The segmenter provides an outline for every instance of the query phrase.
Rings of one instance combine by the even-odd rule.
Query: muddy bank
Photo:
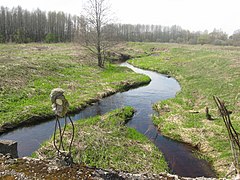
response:
[[[126,90],[137,88],[141,86],[147,85],[151,80],[149,78],[149,81],[143,82],[136,82],[130,83],[126,81],[122,82],[119,82],[124,86],[118,89],[113,89],[110,91],[103,92],[98,94],[98,96],[94,98],[91,98],[84,103],[84,105],[82,105],[79,107],[75,107],[73,110],[69,111],[69,115],[78,113],[82,110],[88,106],[93,105],[91,104],[95,103],[104,98],[112,95],[118,92],[128,91]],[[44,114],[46,115],[33,116],[30,118],[18,123],[5,123],[4,125],[0,126],[0,135],[9,132],[13,130],[21,127],[25,127],[35,125],[40,124],[44,122],[49,121],[55,118],[55,115],[53,114]]]
[[[215,180],[215,178],[206,178],[202,177],[196,178],[187,178],[165,173],[155,174],[135,174],[124,172],[120,172],[112,170],[106,170],[92,167],[88,167],[82,164],[75,164],[71,167],[64,166],[60,164],[58,160],[45,160],[30,158],[26,158],[12,159],[8,156],[0,155],[0,167],[1,171],[0,174],[0,178],[4,180],[11,179],[22,179],[26,180],[35,179],[42,179],[40,180],[49,179],[63,179],[61,180],[68,179],[90,179],[101,180],[103,179],[108,180],[112,179],[121,180],[129,179],[128,180],[162,179],[169,180],[194,180],[192,179],[201,180]]]

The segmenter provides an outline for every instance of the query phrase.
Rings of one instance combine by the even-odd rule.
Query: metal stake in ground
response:
[[[70,165],[74,162],[73,161],[71,154],[71,149],[73,141],[74,135],[74,126],[73,122],[70,117],[67,113],[68,112],[69,104],[67,100],[63,94],[64,92],[64,90],[60,88],[57,88],[52,90],[50,95],[52,104],[52,109],[54,112],[56,116],[55,128],[54,131],[53,142],[54,146],[57,151],[58,156],[64,160],[66,164],[66,165]],[[68,151],[67,148],[64,146],[67,146],[65,142],[65,145],[63,142],[64,134],[66,129],[68,118],[72,127],[72,135],[70,143],[68,147]],[[64,118],[64,125],[62,130],[61,124],[59,118]],[[59,136],[57,136],[57,131],[58,133],[59,131]],[[58,127],[58,131],[57,130]],[[58,141],[57,139],[58,137]]]
[[[240,161],[239,163],[240,155],[240,142],[239,135],[234,128],[231,122],[230,115],[229,111],[226,108],[223,101],[221,101],[218,97],[214,96],[214,100],[218,107],[220,113],[222,117],[228,132],[230,144],[231,145],[231,149],[233,157],[234,167],[235,165],[235,170],[237,175],[235,179],[240,179]]]

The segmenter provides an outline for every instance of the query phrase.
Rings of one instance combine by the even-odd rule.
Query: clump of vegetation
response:
[[[129,46],[136,49],[140,48],[149,53],[153,47],[158,56],[150,56],[142,58],[137,58],[129,62],[138,67],[156,71],[173,76],[178,80],[182,88],[175,98],[162,101],[153,106],[159,112],[160,116],[154,116],[154,122],[159,128],[163,134],[177,140],[186,142],[198,147],[206,159],[212,163],[215,170],[222,176],[226,174],[232,162],[232,157],[226,128],[218,112],[217,107],[213,100],[213,95],[217,95],[224,101],[227,108],[233,112],[231,115],[232,122],[237,132],[240,132],[239,118],[240,116],[240,97],[239,93],[240,81],[239,77],[240,73],[240,62],[239,64],[240,49],[236,47],[198,46],[186,45],[179,45],[144,43],[133,43]],[[205,111],[207,107],[211,116],[214,120],[207,120]]]
[[[97,67],[96,61],[89,56],[89,54],[80,47],[73,44],[23,44],[19,45],[13,44],[0,44],[0,105],[0,127],[7,123],[18,124],[30,118],[35,117],[52,115],[51,104],[49,96],[52,89],[59,87],[65,90],[65,94],[70,103],[70,111],[74,111],[83,108],[88,104],[108,95],[112,94],[118,91],[122,91],[134,86],[148,83],[151,80],[146,76],[137,74],[127,68],[117,66],[108,63],[104,69]]]
[[[115,110],[102,116],[97,116],[89,119],[81,120],[75,123],[75,131],[76,133],[72,149],[74,161],[78,163],[83,163],[89,166],[108,169],[139,173],[141,172],[158,173],[166,171],[168,168],[163,156],[154,145],[154,144],[143,135],[136,131],[135,129],[125,126],[126,122],[134,115],[134,109],[130,107],[124,107],[124,108]],[[52,143],[52,139],[43,145],[37,152],[38,157],[52,158],[56,155]],[[70,129],[67,129],[66,134],[71,131]],[[66,138],[64,143],[67,143]]]
[[[48,43],[57,43],[58,42],[58,38],[55,34],[51,33],[48,33],[45,37],[45,42]]]

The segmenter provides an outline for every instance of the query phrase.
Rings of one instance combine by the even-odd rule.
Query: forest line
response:
[[[68,14],[63,12],[50,11],[48,12],[38,9],[31,11],[24,9],[20,6],[12,8],[9,8],[1,6],[0,13],[0,43],[16,42],[17,43],[42,42],[52,43],[59,42],[69,42],[80,41],[81,33],[90,29],[91,27],[87,26],[85,22],[85,17],[81,15],[80,16]],[[206,31],[202,32],[201,31],[193,32],[184,29],[176,25],[170,26],[135,24],[137,25],[129,24],[125,24],[111,23],[101,27],[106,40],[115,41],[149,42],[177,43],[192,44],[202,44],[225,45],[229,45],[240,46],[240,30],[236,30],[231,36],[221,30],[215,29],[211,32]]]

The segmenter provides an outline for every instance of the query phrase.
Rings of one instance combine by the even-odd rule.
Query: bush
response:
[[[45,42],[48,43],[54,43],[58,42],[58,38],[56,34],[50,33],[48,33],[45,38]]]
[[[22,29],[17,29],[13,37],[14,42],[19,43],[24,43],[25,35]]]
[[[219,39],[217,39],[213,41],[213,44],[216,45],[226,45],[228,44],[224,41]]]
[[[0,35],[0,43],[5,43],[5,39],[3,35],[1,33]]]

